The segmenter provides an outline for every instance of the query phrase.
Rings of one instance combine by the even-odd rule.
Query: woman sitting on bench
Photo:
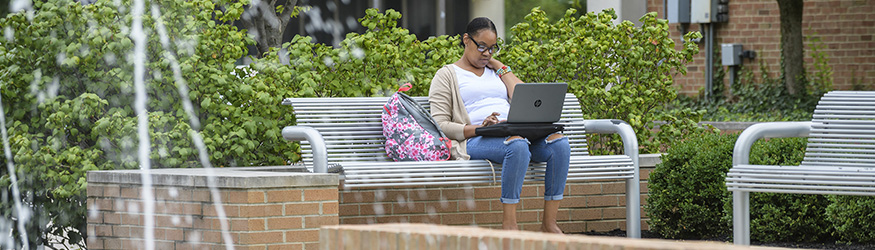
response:
[[[503,204],[503,228],[509,230],[518,230],[516,214],[523,182],[530,161],[548,163],[545,177],[544,212],[541,229],[545,232],[562,233],[556,222],[559,202],[563,197],[570,162],[570,147],[567,139],[561,133],[555,133],[543,138],[531,141],[520,136],[496,137],[484,137],[475,134],[475,128],[493,125],[505,119],[509,109],[509,98],[513,95],[514,86],[522,81],[514,75],[509,67],[492,57],[498,52],[497,33],[494,23],[486,17],[479,17],[471,21],[467,26],[466,33],[461,36],[464,53],[459,60],[438,70],[431,83],[429,98],[433,118],[452,141],[451,155],[453,159],[484,159],[502,164],[500,200]]]

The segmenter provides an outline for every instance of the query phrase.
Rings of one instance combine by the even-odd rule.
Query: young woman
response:
[[[562,233],[556,222],[559,203],[563,195],[569,167],[570,149],[567,139],[557,132],[545,138],[531,141],[519,136],[497,137],[483,137],[475,134],[476,128],[495,124],[505,119],[509,109],[509,102],[516,84],[522,82],[512,72],[511,68],[492,57],[500,50],[497,44],[497,33],[494,23],[486,17],[479,17],[471,21],[467,26],[466,32],[461,36],[464,52],[459,60],[438,70],[432,81],[429,94],[432,116],[448,137],[453,140],[451,152],[454,159],[485,159],[502,164],[501,193],[500,200],[503,204],[503,228],[509,230],[518,230],[516,213],[526,169],[531,161],[547,163],[547,170],[545,179],[544,210],[541,229],[545,232]]]

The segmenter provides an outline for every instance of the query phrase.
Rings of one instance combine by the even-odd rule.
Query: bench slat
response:
[[[808,146],[811,149],[819,149],[836,148],[851,149],[856,148],[860,148],[875,149],[875,145],[867,144],[837,144],[817,143],[809,143]]]
[[[875,193],[875,188],[853,188],[829,186],[803,185],[791,185],[769,184],[763,184],[745,183],[742,185],[736,185],[727,183],[728,191],[764,192],[779,193],[811,194],[823,194],[846,195],[867,195],[871,196],[873,191]]]

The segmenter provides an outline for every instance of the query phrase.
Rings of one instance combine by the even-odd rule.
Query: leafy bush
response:
[[[826,221],[825,210],[829,202],[825,195],[786,194],[780,193],[751,193],[751,238],[766,242],[785,241],[806,241],[813,242],[831,239],[831,225]],[[772,139],[765,143],[757,143],[751,153],[750,163],[760,165],[799,165],[804,157],[804,152],[807,144],[804,138],[788,138],[786,139]],[[731,211],[731,201],[727,205],[727,211]],[[731,212],[726,213],[731,216]]]
[[[698,50],[694,43],[686,43],[681,51],[675,50],[673,41],[669,36],[667,23],[652,13],[642,17],[643,28],[636,28],[630,21],[613,26],[614,14],[611,10],[599,14],[589,13],[579,19],[572,16],[574,9],[567,10],[564,18],[551,24],[543,11],[535,7],[526,22],[513,26],[511,42],[501,45],[505,49],[495,57],[514,68],[514,72],[525,82],[567,82],[571,91],[580,98],[587,118],[609,118],[627,120],[635,129],[644,152],[657,152],[661,145],[684,134],[704,130],[696,124],[701,113],[688,109],[675,112],[658,112],[655,108],[676,98],[678,92],[671,86],[673,74],[686,72],[684,66]],[[264,59],[256,61],[250,66],[260,74],[244,80],[249,84],[262,83],[290,88],[292,96],[386,96],[404,82],[414,82],[413,95],[426,95],[432,78],[437,69],[458,59],[462,53],[459,36],[441,36],[419,41],[405,29],[397,27],[397,21],[402,15],[392,9],[380,14],[376,9],[368,9],[365,17],[359,20],[368,30],[363,34],[348,34],[338,48],[311,43],[309,37],[297,36],[278,53],[270,52]],[[623,151],[619,139],[611,137],[606,146],[596,148],[614,152]],[[653,121],[668,121],[657,134],[651,131],[657,124]],[[685,39],[700,37],[699,33],[689,33]]]
[[[397,27],[397,21],[402,15],[398,12],[390,9],[381,14],[375,9],[367,9],[366,16],[358,20],[368,30],[363,34],[349,33],[337,49],[323,44],[312,43],[310,37],[296,35],[291,42],[285,44],[282,51],[272,51],[249,66],[259,74],[243,79],[246,84],[262,84],[289,89],[287,97],[332,97],[387,96],[396,91],[401,84],[409,82],[415,84],[409,94],[422,96],[427,95],[430,83],[436,71],[441,67],[456,61],[463,53],[457,36],[439,36],[420,41],[406,29]]]
[[[731,167],[732,153],[737,135],[705,134],[670,146],[669,150],[662,157],[662,161],[651,174],[648,188],[650,193],[645,210],[650,218],[651,230],[667,238],[698,239],[720,237],[728,235],[731,229],[732,201],[730,192],[726,190],[725,175]],[[764,193],[752,193],[751,198],[751,235],[753,239],[764,241],[791,241],[803,239],[814,241],[828,239],[831,231],[824,214],[827,203],[826,196]],[[751,164],[786,165],[798,165],[803,157],[806,141],[802,138],[784,138],[780,139],[761,140],[755,143],[751,153]]]
[[[86,5],[73,1],[47,0],[33,2],[33,10],[11,14],[0,20],[0,30],[5,30],[7,40],[0,38],[0,86],[16,173],[22,197],[13,196],[10,189],[12,183],[6,167],[0,168],[0,185],[3,193],[0,208],[4,221],[12,222],[22,219],[13,209],[13,201],[19,198],[33,215],[27,221],[27,233],[32,246],[49,244],[48,234],[61,235],[68,244],[81,244],[85,233],[85,172],[92,170],[138,168],[136,156],[136,116],[132,106],[134,102],[132,49],[130,3],[126,1],[101,1]],[[152,147],[150,156],[153,168],[201,166],[190,136],[195,133],[202,137],[210,154],[210,162],[216,166],[285,164],[298,159],[294,146],[281,138],[279,129],[293,119],[286,108],[277,105],[288,91],[277,86],[243,84],[231,72],[244,73],[234,68],[236,60],[246,54],[246,46],[252,43],[246,33],[215,21],[239,18],[219,10],[213,1],[194,0],[190,1],[163,1],[154,5],[162,13],[146,11],[142,24],[149,31],[145,83],[148,89],[149,131]],[[193,110],[196,117],[190,117],[184,109],[179,89],[188,89],[187,96],[194,104]],[[158,22],[162,23],[167,35],[167,44],[162,44]],[[21,232],[14,228],[15,240]]]
[[[875,242],[875,224],[871,223],[875,220],[875,197],[869,196],[845,196],[831,195],[828,198],[831,203],[826,207],[826,216],[828,221],[831,222],[835,230],[835,236],[840,240],[848,242]]]
[[[718,237],[727,234],[731,227],[730,222],[723,207],[730,195],[724,184],[725,175],[731,166],[732,148],[738,135],[705,134],[707,135],[692,137],[685,141],[671,145],[666,153],[661,158],[661,162],[650,175],[648,185],[649,195],[645,209],[650,219],[649,224],[652,231],[664,237],[678,239],[698,239]]]
[[[827,221],[825,210],[830,203],[826,195],[789,194],[781,193],[751,193],[751,203],[750,207],[751,215],[751,239],[766,242],[818,242],[832,240],[832,224]],[[727,210],[727,215],[731,216],[731,209]],[[726,204],[731,208],[731,201]]]
[[[664,111],[659,108],[677,99],[677,90],[672,86],[674,74],[686,74],[686,65],[698,51],[696,44],[691,42],[684,43],[681,50],[677,50],[668,30],[667,20],[657,18],[656,13],[649,13],[641,17],[642,26],[638,28],[628,20],[614,26],[615,13],[612,9],[597,13],[589,12],[579,18],[574,16],[575,10],[570,8],[563,18],[552,24],[544,12],[536,7],[526,18],[526,22],[512,26],[511,41],[499,55],[499,59],[512,67],[521,80],[528,82],[568,82],[570,92],[576,94],[581,101],[584,117],[594,119],[621,119],[629,123],[636,132],[641,151],[647,153],[658,152],[662,146],[689,133],[703,132],[703,128],[697,125],[702,113],[691,109]],[[590,140],[597,150],[622,153],[622,146],[617,135],[605,137],[595,135]],[[685,41],[702,37],[697,31],[684,35]],[[656,133],[654,128],[659,125],[655,121],[666,121]]]

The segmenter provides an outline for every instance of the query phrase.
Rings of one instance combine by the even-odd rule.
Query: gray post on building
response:
[[[471,19],[478,17],[487,17],[492,20],[495,25],[498,32],[498,37],[505,39],[506,37],[507,30],[505,30],[505,19],[504,8],[505,10],[504,0],[471,0],[470,5],[470,14]]]
[[[445,35],[447,34],[446,0],[437,0],[436,3],[436,8],[437,12],[436,19],[436,36]]]

